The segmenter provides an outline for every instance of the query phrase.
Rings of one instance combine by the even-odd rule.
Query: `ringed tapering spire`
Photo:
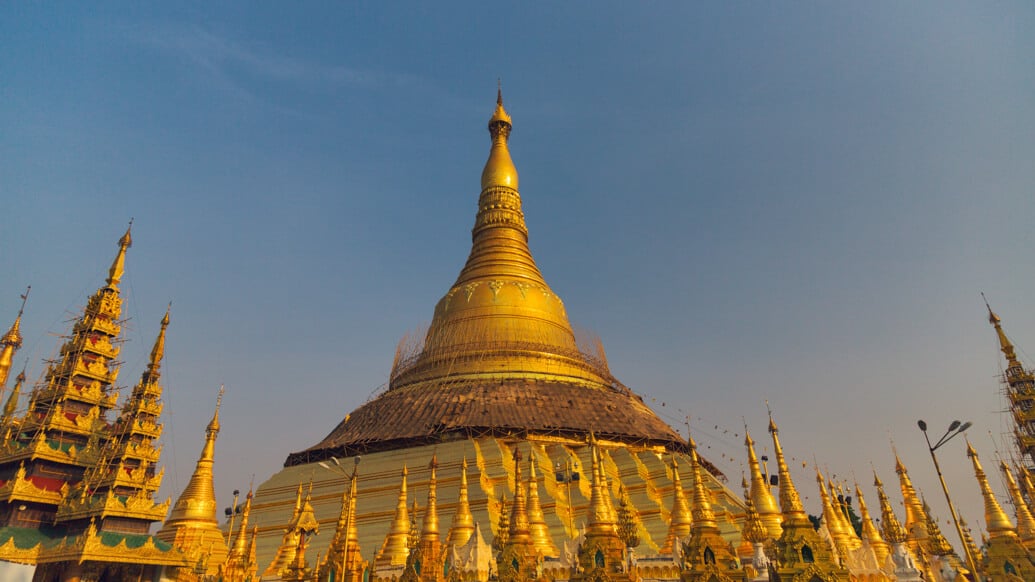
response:
[[[169,527],[181,521],[217,524],[216,512],[217,508],[213,482],[214,448],[220,430],[219,415],[224,389],[220,387],[213,416],[206,429],[206,437],[204,445],[188,484],[182,492],[166,522]],[[163,321],[163,333],[168,321],[168,315]]]
[[[780,504],[784,522],[790,519],[798,521],[808,521],[798,492],[792,480],[789,468],[785,459],[778,435],[778,427],[770,413],[769,431],[773,439],[774,451],[778,465],[779,483],[779,492]]]
[[[222,386],[218,395],[213,418],[206,430],[206,440],[189,482],[177,500],[170,515],[156,535],[159,539],[172,543],[188,553],[204,550],[210,552],[209,573],[214,574],[217,568],[227,557],[231,540],[225,539],[219,528],[216,513],[217,508],[213,482],[214,450],[215,442],[219,431],[218,418],[223,392]],[[155,352],[159,352],[157,362],[161,359],[159,346],[169,320],[167,313],[162,323],[162,331],[152,353],[152,362],[156,361]],[[247,512],[242,521],[241,533],[246,529]],[[251,491],[245,508],[250,511]],[[152,369],[149,365],[149,371],[144,374],[145,379]],[[157,364],[153,369],[157,376]]]
[[[22,346],[23,340],[20,330],[21,319],[23,314],[28,295],[31,290],[31,285],[26,290],[25,294],[21,295],[22,302],[15,320],[7,332],[2,336],[0,336],[0,394],[5,389],[11,368],[12,368],[14,356],[18,349]]]
[[[1017,522],[1017,531],[1023,545],[1030,551],[1035,549],[1035,520],[1030,511],[1028,504],[1024,498],[1011,470],[1005,461],[1001,461],[1000,466],[1005,478],[1007,487],[1014,505]]]
[[[885,559],[890,553],[890,548],[888,544],[881,536],[869,512],[861,489],[856,482],[855,490],[859,508],[859,516],[862,522],[862,537],[873,549],[879,563],[883,563]]]
[[[107,279],[107,285],[116,289],[125,271],[125,258],[127,249],[131,247],[132,243],[131,231],[132,223],[132,218],[126,231],[119,241],[119,250],[109,270],[109,276]]]
[[[1011,532],[1015,535],[1016,529],[1000,505],[991,488],[986,475],[981,465],[976,451],[968,439],[967,446],[967,456],[971,459],[976,477],[980,487],[984,501],[986,528],[992,538]]]
[[[781,530],[782,515],[768,484],[766,476],[762,474],[761,466],[754,447],[754,442],[745,426],[745,445],[748,451],[749,468],[751,475],[750,498],[756,511],[769,536],[774,539],[779,537]]]
[[[464,456],[461,466],[461,479],[456,510],[453,517],[447,536],[446,547],[461,546],[466,544],[475,530],[475,521],[469,505],[467,471],[468,465],[467,458]]]

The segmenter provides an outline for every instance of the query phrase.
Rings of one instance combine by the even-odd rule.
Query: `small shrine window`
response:
[[[802,560],[807,563],[814,563],[814,558],[813,552],[808,545],[803,545],[801,551]]]

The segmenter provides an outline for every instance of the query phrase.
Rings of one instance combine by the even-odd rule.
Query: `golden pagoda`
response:
[[[432,481],[428,461],[437,455],[437,510],[455,518],[442,543],[445,557],[470,538],[476,528],[488,535],[500,531],[502,498],[518,501],[521,488],[534,548],[555,565],[590,514],[591,480],[579,470],[592,464],[588,436],[594,433],[606,487],[627,490],[643,553],[656,554],[669,536],[672,503],[681,478],[689,478],[689,450],[683,438],[650,410],[640,397],[613,377],[599,343],[579,339],[569,322],[563,302],[547,284],[531,254],[517,176],[508,141],[514,124],[499,95],[489,122],[490,149],[482,174],[470,254],[455,282],[437,304],[428,330],[400,343],[385,391],[352,412],[319,443],[287,457],[284,468],[257,487],[252,517],[260,526],[258,549],[260,563],[281,562],[288,552],[281,534],[293,518],[291,489],[301,480],[314,478],[313,506],[317,520],[331,528],[337,520],[348,476],[321,468],[318,463],[362,455],[376,470],[359,475],[358,533],[360,547],[384,550],[368,556],[375,574],[405,565],[409,532],[400,519],[399,473],[408,466],[408,488],[420,499]],[[731,541],[739,538],[735,517],[743,513],[742,501],[725,487],[721,473],[701,457],[702,480],[716,503],[717,527]],[[515,449],[534,456],[535,469],[514,464]],[[471,471],[470,484],[460,482],[465,459]],[[609,494],[605,500],[613,521],[617,517]],[[689,512],[677,526],[689,533]],[[511,521],[502,532],[504,538],[515,525]],[[535,476],[528,484],[518,474]],[[273,578],[280,567],[265,571]]]
[[[691,468],[693,476],[693,520],[690,537],[683,543],[682,553],[683,569],[681,579],[685,582],[732,582],[743,578],[745,574],[741,571],[739,561],[730,543],[721,537],[707,490],[703,485],[701,468],[698,461],[696,444],[691,437],[689,441],[690,448]]]
[[[1030,468],[1035,467],[1035,374],[1024,368],[1017,357],[1015,348],[1003,330],[1000,317],[993,312],[986,301],[989,323],[994,327],[1001,350],[1006,359],[1007,366],[1002,378],[1014,422],[1016,443],[1023,462]]]
[[[158,469],[159,448],[154,445],[163,430],[158,421],[162,410],[160,372],[170,314],[164,316],[145,371],[113,419],[109,418],[117,406],[118,353],[123,321],[119,284],[125,273],[126,253],[132,242],[129,228],[118,241],[118,250],[104,285],[91,296],[55,359],[48,361],[42,381],[32,389],[26,413],[17,416],[18,399],[24,383],[24,370],[4,407],[0,453],[0,559],[34,566],[37,580],[122,579],[149,577],[190,567],[189,559],[179,550],[148,534],[151,524],[163,520],[170,504],[153,500],[164,473]],[[21,311],[13,327],[0,341],[0,366],[7,375],[7,360],[21,341],[19,330]]]
[[[206,438],[198,461],[187,485],[175,503],[169,516],[156,534],[157,538],[172,544],[192,558],[195,563],[202,561],[206,564],[201,570],[210,575],[218,574],[219,569],[226,560],[229,552],[227,541],[219,527],[216,512],[217,508],[213,480],[213,472],[215,443],[220,430],[219,413],[223,390],[220,389],[214,414],[206,429]],[[247,529],[247,514],[242,519],[240,535]],[[245,507],[250,510],[250,496]]]
[[[967,447],[967,456],[971,459],[973,467],[984,501],[986,527],[988,532],[987,552],[982,565],[986,575],[991,582],[1022,581],[1035,580],[1035,556],[1023,546],[1014,526],[998,502],[991,488],[976,451],[968,440]]]
[[[790,474],[779,439],[777,426],[770,415],[769,431],[773,439],[774,453],[778,464],[780,508],[783,516],[781,536],[774,543],[773,562],[770,566],[770,572],[775,574],[779,580],[817,580],[821,582],[849,581],[849,572],[841,564],[833,549],[812,526]]]

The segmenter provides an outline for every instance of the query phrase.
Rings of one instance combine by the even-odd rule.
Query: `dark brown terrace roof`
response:
[[[639,397],[624,387],[594,388],[565,383],[527,380],[508,380],[498,383],[448,384],[427,383],[390,390],[355,410],[321,441],[308,449],[288,455],[285,467],[328,459],[404,448],[469,437],[490,436],[525,437],[529,435],[551,435],[583,439],[591,432],[603,439],[634,444],[662,446],[671,451],[688,452],[686,441],[645,405]],[[708,468],[713,474],[720,475],[709,463]]]

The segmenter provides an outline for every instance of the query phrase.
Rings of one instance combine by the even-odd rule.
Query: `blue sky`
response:
[[[30,377],[37,377],[87,295],[100,285],[128,219],[136,219],[124,287],[129,325],[122,382],[137,379],[167,302],[174,302],[167,350],[163,496],[178,494],[188,479],[220,383],[227,386],[217,464],[218,500],[275,472],[287,454],[315,443],[385,383],[398,338],[425,322],[466,259],[498,76],[515,126],[511,141],[535,257],[575,324],[602,337],[613,372],[677,427],[688,414],[706,454],[737,483],[743,460],[743,420],[763,443],[768,398],[790,454],[868,487],[871,461],[888,484],[894,480],[891,438],[940,517],[948,515],[914,421],[922,416],[935,428],[959,417],[975,421],[971,436],[989,469],[1006,422],[996,380],[1002,362],[979,293],[984,290],[1020,348],[1035,351],[1031,217],[1035,215],[1035,12],[1028,3],[593,4],[376,4],[6,4],[0,7],[0,269],[0,320],[13,318],[25,284],[34,285],[24,324]],[[948,481],[969,522],[981,523],[980,498],[960,442],[942,452]],[[798,473],[810,510],[818,511],[812,470]]]

